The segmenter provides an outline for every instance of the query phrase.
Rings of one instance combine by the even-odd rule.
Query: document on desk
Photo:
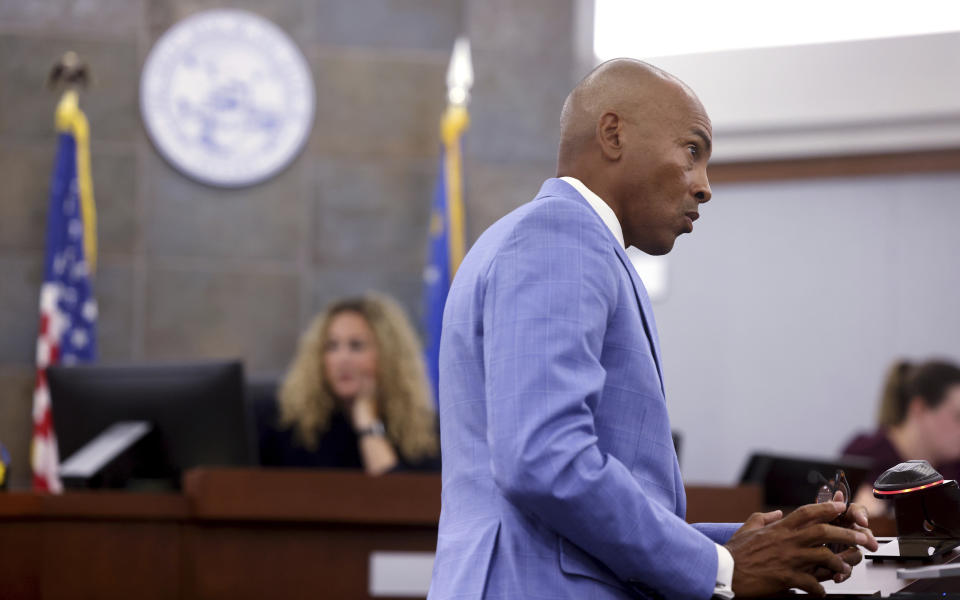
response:
[[[115,423],[81,448],[60,465],[59,472],[60,477],[88,478],[93,475],[111,461],[121,452],[150,431],[151,425],[144,421],[128,421]]]

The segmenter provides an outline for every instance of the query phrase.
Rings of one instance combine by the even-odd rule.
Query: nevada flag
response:
[[[451,281],[465,253],[465,236],[463,198],[462,165],[460,146],[462,136],[469,124],[469,117],[465,105],[449,105],[441,121],[442,145],[439,170],[433,198],[429,229],[429,243],[427,264],[424,271],[424,310],[425,360],[429,378],[433,386],[434,398],[438,401],[439,367],[439,354],[443,311]]]

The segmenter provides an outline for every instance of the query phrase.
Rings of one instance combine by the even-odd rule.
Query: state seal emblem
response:
[[[312,127],[315,95],[311,72],[300,50],[281,29],[266,19],[247,11],[219,9],[197,13],[176,24],[157,41],[145,63],[140,84],[141,111],[148,134],[160,153],[176,168],[185,174],[207,184],[226,187],[240,187],[263,181],[285,168],[302,149]]]

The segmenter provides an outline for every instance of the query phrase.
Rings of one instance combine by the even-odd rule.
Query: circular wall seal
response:
[[[176,24],[157,41],[145,63],[140,84],[141,109],[147,132],[161,154],[180,171],[207,184],[226,187],[245,186],[267,179],[285,168],[300,151],[311,130],[314,111],[314,88],[310,70],[302,54],[292,40],[278,27],[266,19],[247,11],[220,9],[198,13]]]

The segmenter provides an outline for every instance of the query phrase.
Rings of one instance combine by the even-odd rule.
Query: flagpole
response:
[[[462,35],[455,42],[447,74],[448,104],[441,122],[441,136],[444,147],[444,163],[448,208],[448,234],[450,269],[451,280],[465,255],[465,230],[463,196],[462,160],[460,139],[470,124],[467,108],[470,92],[473,82],[473,72],[469,40]]]

